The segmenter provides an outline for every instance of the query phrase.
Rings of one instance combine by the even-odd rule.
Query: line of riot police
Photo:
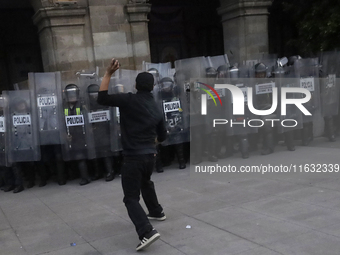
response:
[[[24,183],[27,178],[27,188],[35,186],[36,173],[40,180],[39,186],[45,186],[49,176],[54,174],[59,185],[64,185],[67,179],[73,179],[80,175],[80,185],[85,185],[105,175],[105,181],[112,181],[119,174],[122,161],[121,150],[119,144],[119,122],[117,122],[118,110],[108,107],[101,106],[97,102],[100,80],[96,73],[83,71],[75,74],[68,72],[34,73],[29,73],[29,90],[3,91],[0,103],[0,130],[1,134],[0,143],[1,148],[0,155],[0,180],[1,188],[5,191],[21,192],[24,188]],[[114,77],[111,85],[119,87],[118,81],[119,77]],[[126,89],[133,84],[129,80]]]
[[[266,55],[258,56],[240,63],[230,63],[226,55],[211,57],[200,57],[177,60],[173,70],[170,63],[143,63],[143,70],[153,74],[155,83],[153,94],[165,119],[168,136],[167,140],[158,146],[158,154],[155,167],[157,172],[163,172],[163,166],[170,165],[176,156],[180,169],[184,169],[191,154],[191,164],[197,164],[204,160],[215,162],[239,152],[243,158],[248,158],[262,143],[261,154],[266,155],[274,152],[274,148],[278,141],[283,140],[289,151],[295,151],[295,139],[302,139],[302,145],[308,145],[313,139],[313,123],[318,113],[324,117],[325,134],[331,142],[335,140],[334,122],[338,114],[339,102],[339,89],[337,83],[339,60],[337,52],[324,52],[317,58],[302,59],[298,56],[278,59],[274,56]],[[0,100],[0,157],[1,173],[0,184],[5,191],[19,192],[23,190],[24,176],[28,181],[27,187],[32,187],[35,183],[35,173],[39,174],[40,186],[46,185],[47,178],[54,173],[59,184],[64,185],[67,179],[73,179],[78,171],[81,179],[80,185],[84,185],[105,175],[105,181],[111,181],[119,172],[121,162],[120,123],[119,108],[100,106],[96,101],[101,80],[95,72],[83,71],[75,74],[70,72],[29,73],[29,90],[4,91]],[[313,115],[307,117],[293,104],[287,106],[285,115],[281,115],[281,88],[306,88],[310,91],[311,100],[303,106]],[[120,69],[111,80],[109,93],[135,92],[135,78],[140,71]],[[242,115],[233,114],[237,104],[228,89],[217,88],[216,84],[233,84],[242,91],[245,111]],[[277,88],[279,92],[278,108],[266,115],[258,116],[249,111],[248,103],[258,110],[269,112],[273,104],[273,88]],[[227,120],[237,125],[211,125],[215,119]],[[298,99],[302,97],[302,93],[287,93],[287,99]],[[285,126],[277,124],[294,120],[297,125]],[[248,94],[248,88],[252,89],[252,98]],[[274,124],[266,119],[278,120]],[[252,122],[252,126],[244,124]]]
[[[175,71],[170,71],[169,63],[161,64],[154,64],[146,63],[143,68],[155,74],[155,88],[154,93],[165,115],[167,111],[174,111],[176,116],[180,116],[181,121],[176,132],[168,127],[168,133],[175,135],[176,139],[169,140],[169,144],[182,144],[190,140],[191,163],[197,164],[204,160],[215,162],[220,158],[225,158],[239,152],[243,158],[248,158],[262,143],[261,154],[266,155],[273,153],[275,147],[279,141],[283,141],[289,151],[294,151],[296,140],[301,140],[302,145],[307,146],[313,139],[313,122],[318,121],[319,115],[323,117],[325,125],[324,132],[330,141],[335,141],[334,120],[338,114],[339,102],[339,87],[336,79],[339,75],[338,62],[340,58],[337,52],[322,52],[319,58],[311,58],[303,59],[298,56],[280,59],[272,55],[263,55],[244,61],[240,64],[231,64],[226,55],[211,57],[199,57],[179,60],[175,61]],[[304,88],[310,92],[311,99],[303,105],[311,115],[306,115],[294,104],[288,104],[285,109],[285,114],[281,115],[281,92],[283,88]],[[245,112],[241,115],[232,114],[237,106],[231,93],[228,89],[217,88],[216,84],[233,84],[243,92],[243,96]],[[286,98],[292,101],[296,101],[306,96],[302,93],[286,93]],[[271,111],[273,104],[273,88],[277,88],[278,94],[278,106],[275,111]],[[214,120],[226,120],[236,125],[213,125]],[[248,109],[252,105],[255,109],[270,113],[257,116]],[[169,108],[168,102],[175,102],[180,101],[181,109]],[[166,95],[170,87],[172,88],[172,96]],[[253,92],[251,97],[247,94],[249,87]],[[181,167],[181,156],[177,157]],[[170,120],[169,124],[177,122]]]

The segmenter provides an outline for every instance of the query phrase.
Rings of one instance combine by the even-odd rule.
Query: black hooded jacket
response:
[[[108,95],[108,91],[99,91],[97,102],[102,105],[119,107],[120,113],[121,138],[122,142],[123,152],[124,155],[135,155],[156,153],[155,137],[160,143],[166,139],[166,132],[165,123],[161,112],[158,108],[152,94],[148,91],[138,91],[136,94],[128,93]]]

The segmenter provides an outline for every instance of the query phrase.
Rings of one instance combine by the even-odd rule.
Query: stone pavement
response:
[[[163,255],[191,254],[246,255],[313,255],[340,254],[340,173],[231,173],[212,174],[202,173],[194,173],[195,167],[180,170],[173,166],[165,168],[165,173],[153,175],[160,202],[164,206],[167,220],[163,222],[155,222],[154,225],[161,235],[161,239],[141,253]],[[120,179],[116,177],[114,181],[107,183],[102,179],[85,186],[78,186],[78,180],[69,182],[64,187],[52,182],[41,188],[36,187],[17,194],[0,192],[0,255],[43,254],[55,255],[136,254],[135,249],[138,239],[133,226],[128,217],[122,198]],[[308,147],[297,146],[295,153],[286,151],[280,144],[273,155],[261,156],[259,152],[253,153],[249,159],[244,160],[238,155],[217,162],[221,166],[230,164],[238,169],[242,166],[267,165],[297,167],[302,164],[340,164],[340,141],[333,143],[326,142],[324,138],[318,138]],[[201,165],[217,165],[207,162]]]

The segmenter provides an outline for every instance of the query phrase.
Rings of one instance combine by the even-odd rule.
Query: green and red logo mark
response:
[[[209,85],[201,82],[197,82],[197,83],[205,86],[210,89],[210,90],[214,92],[215,96],[216,95],[220,102],[220,103],[222,107],[222,101],[220,97],[215,89]],[[198,88],[206,92],[213,100],[215,104],[216,107],[217,105],[215,98],[209,90],[201,88]]]

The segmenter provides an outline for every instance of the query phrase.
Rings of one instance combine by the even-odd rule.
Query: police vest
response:
[[[69,109],[64,109],[64,112],[65,116],[69,116]],[[76,110],[76,115],[81,115],[80,108],[77,107]]]

